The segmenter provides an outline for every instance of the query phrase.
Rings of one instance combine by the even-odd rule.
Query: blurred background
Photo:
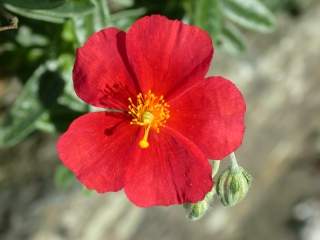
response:
[[[0,239],[7,240],[165,240],[213,239],[218,240],[320,240],[320,50],[320,2],[316,0],[169,0],[158,1],[138,0],[0,0]],[[74,118],[91,110],[75,96],[72,86],[71,74],[74,58],[74,51],[94,32],[106,26],[114,26],[126,30],[138,17],[156,13],[179,19],[207,30],[213,38],[216,50],[209,75],[218,74],[233,80],[243,92],[247,101],[246,133],[243,145],[237,152],[238,162],[255,177],[252,186],[245,200],[231,208],[222,207],[217,198],[204,217],[194,223],[187,219],[183,208],[179,206],[139,209],[129,202],[122,192],[100,195],[83,188],[59,162],[55,148],[57,138],[67,127]],[[222,162],[222,169],[228,165],[227,160]]]

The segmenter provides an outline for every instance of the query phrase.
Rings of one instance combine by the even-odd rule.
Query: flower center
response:
[[[130,97],[129,100],[128,112],[132,117],[132,121],[129,123],[144,127],[144,134],[142,138],[139,142],[139,146],[144,149],[149,147],[148,138],[150,130],[152,129],[159,133],[160,129],[166,122],[170,118],[169,109],[168,111],[169,106],[164,100],[163,96],[159,97],[155,95],[149,90],[146,94],[138,93],[137,98],[135,105]]]

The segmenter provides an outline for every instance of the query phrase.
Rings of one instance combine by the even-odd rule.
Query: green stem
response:
[[[18,19],[17,17],[12,15],[0,6],[0,16],[2,16],[3,17],[9,21],[10,21],[10,24],[5,26],[0,26],[0,31],[3,31],[13,29],[17,29],[18,27]]]
[[[110,25],[110,13],[109,8],[107,2],[107,0],[94,0],[94,1],[96,4],[97,9],[100,20],[102,24],[102,27],[108,27],[106,26]]]
[[[219,170],[220,164],[220,160],[216,160],[212,161],[212,178],[214,178],[218,172]]]
[[[238,169],[239,167],[236,157],[235,153],[233,152],[228,156],[230,156],[231,162],[231,169],[234,170]]]

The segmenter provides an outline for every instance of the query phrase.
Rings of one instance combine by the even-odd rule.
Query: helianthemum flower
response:
[[[245,102],[240,92],[233,83],[221,77],[205,77],[213,55],[212,41],[206,32],[194,26],[186,25],[179,21],[173,21],[161,16],[151,16],[142,18],[134,23],[127,33],[114,28],[108,28],[94,34],[89,39],[77,52],[73,73],[74,86],[77,95],[87,103],[97,107],[117,109],[116,112],[104,111],[85,114],[74,121],[66,132],[59,139],[57,148],[61,160],[87,188],[102,192],[118,191],[123,188],[128,198],[138,206],[169,205],[200,201],[212,187],[211,169],[208,159],[221,159],[238,148],[242,141],[244,129]]]

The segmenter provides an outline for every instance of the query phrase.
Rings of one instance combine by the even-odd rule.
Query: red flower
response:
[[[89,39],[77,52],[73,75],[75,90],[79,97],[89,104],[99,107],[117,109],[117,113],[104,111],[86,114],[76,119],[58,141],[58,153],[65,166],[69,168],[86,187],[101,193],[124,189],[128,198],[138,206],[167,205],[200,201],[212,187],[211,169],[208,159],[221,159],[239,147],[243,139],[245,103],[241,94],[234,84],[221,77],[205,77],[213,54],[212,42],[207,33],[196,27],[186,25],[179,21],[173,21],[161,16],[152,16],[139,19],[126,33],[115,28],[108,28],[94,34]]]

